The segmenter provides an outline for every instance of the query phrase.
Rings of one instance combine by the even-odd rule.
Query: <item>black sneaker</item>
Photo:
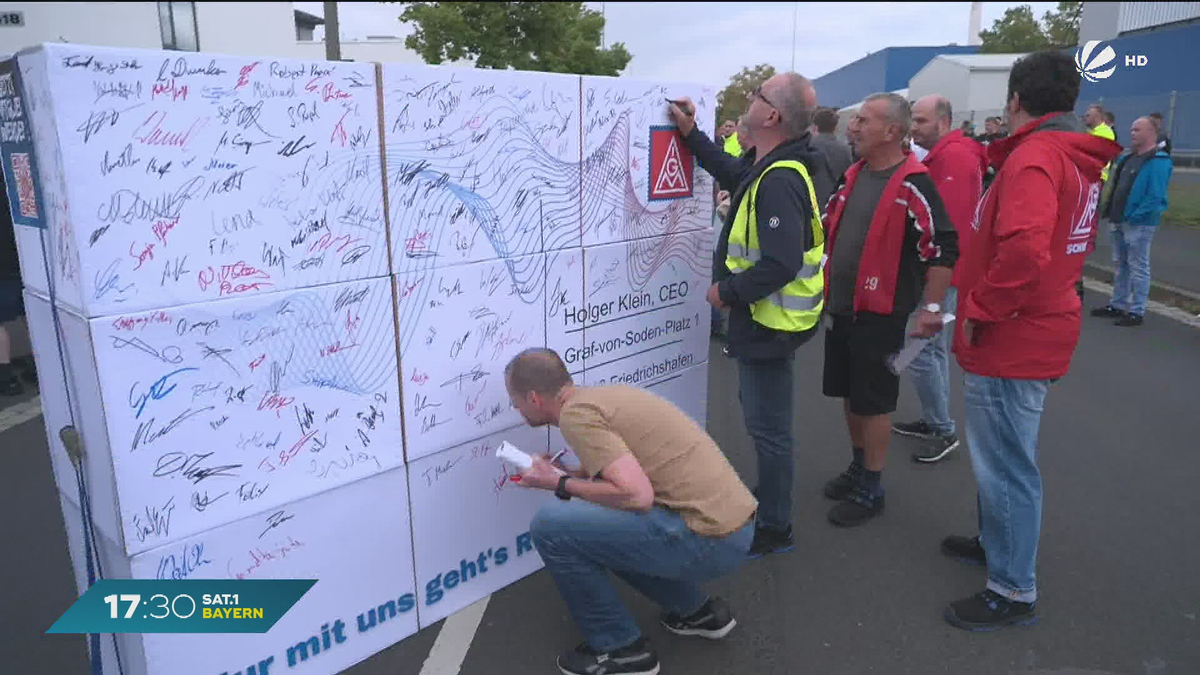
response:
[[[748,553],[748,559],[758,559],[768,554],[788,552],[796,548],[792,528],[790,524],[786,530],[782,530],[756,525],[753,541]]]
[[[944,611],[944,617],[947,622],[956,627],[973,632],[993,631],[1008,626],[1022,626],[1036,623],[1035,603],[1026,603],[1010,600],[990,590],[986,590],[974,596],[951,604]]]
[[[849,494],[851,490],[859,481],[864,470],[862,466],[856,462],[852,462],[847,469],[837,476],[826,483],[824,487],[824,493],[827,498],[832,500],[839,501],[843,500]]]
[[[959,446],[960,442],[958,438],[955,434],[947,434],[949,435],[938,436],[924,444],[921,448],[915,451],[912,455],[914,461],[926,463],[931,463],[939,461],[943,459]]]
[[[1093,309],[1090,314],[1094,317],[1107,318],[1115,318],[1123,316],[1126,313],[1121,310],[1114,308],[1110,305],[1103,306],[1105,307]]]
[[[1114,322],[1115,325],[1121,327],[1135,327],[1143,325],[1144,319],[1143,315],[1137,315],[1130,313],[1125,314]]]
[[[939,436],[938,432],[923,420],[907,423],[897,423],[892,425],[893,432],[902,435],[924,439],[934,439]]]
[[[24,388],[17,376],[13,368],[10,364],[0,364],[0,396],[18,396],[24,393]]]
[[[884,507],[884,494],[873,496],[863,484],[856,484],[843,501],[833,507],[828,513],[828,518],[833,524],[843,527],[854,527],[865,523],[881,513]]]
[[[941,550],[943,554],[965,564],[976,566],[986,566],[987,562],[985,553],[979,536],[967,537],[952,535],[945,538],[941,543]]]
[[[659,671],[659,660],[655,652],[649,648],[643,637],[633,644],[620,649],[605,653],[597,653],[585,643],[559,656],[557,663],[560,672],[566,675],[657,675]]]
[[[689,617],[682,617],[672,614],[664,615],[661,620],[662,625],[672,632],[678,635],[702,637],[713,640],[721,639],[727,636],[737,624],[724,600],[715,597],[709,599],[701,609]]]

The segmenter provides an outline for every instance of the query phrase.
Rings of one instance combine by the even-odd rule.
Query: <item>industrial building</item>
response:
[[[870,54],[856,61],[815,79],[813,83],[816,89],[822,106],[841,108],[860,102],[864,97],[877,92],[889,92],[908,87],[909,80],[936,56],[944,54],[976,54],[980,51],[977,45],[948,45],[940,46],[889,47]]]
[[[1138,117],[1157,111],[1163,115],[1165,127],[1171,139],[1176,163],[1191,163],[1200,158],[1200,82],[1191,66],[1191,58],[1200,39],[1200,2],[1085,2],[1083,8],[1080,30],[1081,46],[1092,39],[1100,41],[1091,54],[1092,60],[1108,46],[1116,54],[1111,63],[1097,70],[1101,73],[1115,65],[1110,75],[1084,78],[1077,110],[1081,115],[1091,103],[1100,103],[1116,115],[1116,131],[1119,143],[1128,144],[1130,124]]]
[[[912,77],[909,83],[908,97],[913,101],[930,94],[940,94],[950,101],[953,112],[952,128],[958,128],[963,121],[971,121],[978,132],[982,131],[983,120],[989,117],[1003,115],[1006,98],[1008,77],[1013,63],[1024,54],[965,54],[961,55],[939,55],[934,58]]]

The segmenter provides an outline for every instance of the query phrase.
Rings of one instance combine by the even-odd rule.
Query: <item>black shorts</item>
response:
[[[887,365],[887,357],[901,348],[905,340],[907,317],[859,313],[857,320],[847,316],[834,315],[832,319],[832,326],[826,330],[823,390],[824,396],[848,399],[851,413],[862,416],[886,415],[895,411],[899,394],[899,377],[891,372]]]
[[[22,281],[18,278],[10,278],[0,277],[0,325],[17,319],[25,314],[22,293]]]

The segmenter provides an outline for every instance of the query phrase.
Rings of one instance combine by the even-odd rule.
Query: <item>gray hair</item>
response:
[[[794,72],[781,74],[781,83],[771,95],[781,117],[781,127],[787,139],[794,139],[803,136],[810,128],[816,108],[815,104],[810,106],[808,90],[813,86],[808,79]]]
[[[911,106],[905,98],[895,93],[878,93],[867,96],[862,105],[878,100],[887,101],[887,119],[890,124],[899,125],[906,135],[911,125]]]

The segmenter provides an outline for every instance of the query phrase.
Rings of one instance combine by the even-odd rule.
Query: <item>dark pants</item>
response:
[[[739,382],[739,397],[748,434],[753,439],[758,462],[758,481],[755,493],[759,503],[757,519],[759,525],[777,529],[786,529],[791,523],[792,493],[794,465],[792,430],[793,354],[785,358],[765,361],[754,361],[738,358]]]

